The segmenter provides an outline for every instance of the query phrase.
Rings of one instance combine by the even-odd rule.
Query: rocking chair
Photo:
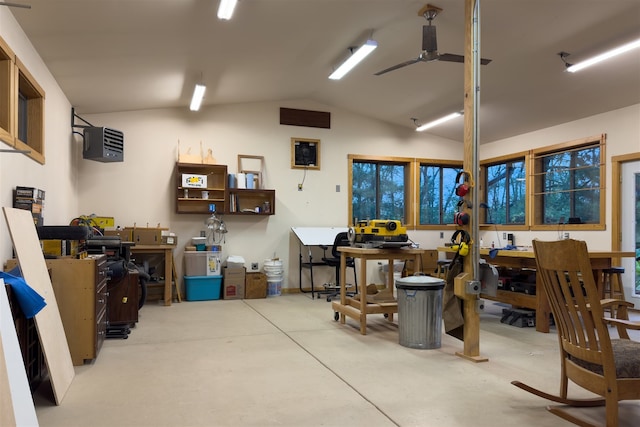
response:
[[[625,301],[612,299],[600,300],[591,267],[586,242],[568,239],[552,242],[532,241],[537,264],[537,273],[540,277],[549,300],[558,332],[561,359],[560,396],[549,394],[517,381],[512,384],[533,394],[567,406],[547,406],[550,412],[577,425],[592,426],[590,422],[578,415],[579,411],[568,411],[569,407],[605,406],[606,426],[611,427],[618,426],[618,401],[640,399],[640,343],[629,339],[627,329],[640,330],[640,324],[628,321],[627,308],[633,305]],[[569,379],[580,387],[602,397],[590,399],[569,399],[567,393]],[[616,326],[620,339],[610,339],[608,325]],[[612,308],[617,318],[604,317],[605,308]]]

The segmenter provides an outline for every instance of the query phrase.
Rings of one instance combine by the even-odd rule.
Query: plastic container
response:
[[[267,297],[273,297],[281,295],[284,278],[284,270],[282,261],[280,260],[267,259],[263,263],[263,268],[267,278]]]
[[[221,297],[222,276],[184,276],[185,287],[186,291],[185,300],[190,301],[217,300]]]
[[[196,248],[197,251],[204,251],[206,248],[206,237],[192,237],[192,243]]]
[[[442,315],[442,309],[443,289],[445,285],[444,280],[429,276],[410,276],[396,280],[398,311],[399,343],[403,346],[418,349],[433,349],[441,347]]]
[[[190,251],[192,252],[184,251],[185,275],[188,276],[217,276],[221,275],[221,270],[220,253],[216,251]]]
[[[280,296],[282,291],[283,278],[275,278],[267,276],[267,297],[273,297]]]

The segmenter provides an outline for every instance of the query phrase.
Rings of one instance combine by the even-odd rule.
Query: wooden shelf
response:
[[[226,204],[227,196],[226,190],[227,182],[227,165],[181,163],[177,163],[175,172],[176,192],[176,213],[185,213],[206,214],[211,212],[210,205],[214,203],[216,212],[225,213],[228,209]],[[183,186],[183,175],[198,175],[206,177],[206,185],[202,187],[197,187]],[[208,198],[204,197],[203,192],[208,192]]]
[[[266,216],[275,214],[275,190],[236,189],[229,189],[228,193],[229,195],[229,214],[238,215],[243,215]]]
[[[178,162],[175,171],[176,193],[175,197],[177,213],[194,214],[207,214],[211,212],[211,204],[215,204],[215,212],[222,214],[252,216],[267,216],[275,214],[275,190],[263,189],[249,189],[227,188],[228,181],[227,166],[222,165],[182,163]],[[202,187],[192,187],[183,185],[183,174],[206,176],[206,184]],[[208,193],[208,198],[205,197],[204,191]]]

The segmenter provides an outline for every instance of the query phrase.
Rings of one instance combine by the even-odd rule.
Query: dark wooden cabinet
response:
[[[134,326],[138,321],[139,287],[139,273],[135,270],[129,270],[125,276],[119,279],[115,280],[110,279],[107,283],[108,297],[108,309],[107,320],[108,326]]]

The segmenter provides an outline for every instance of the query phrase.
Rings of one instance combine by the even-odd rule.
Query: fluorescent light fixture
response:
[[[207,87],[201,84],[196,84],[191,102],[190,106],[190,110],[193,111],[197,111],[199,110]]]
[[[220,0],[219,8],[217,14],[218,18],[225,20],[230,20],[234,11],[235,7],[237,3],[237,0]]]
[[[436,126],[463,115],[463,113],[461,112],[455,112],[450,114],[430,122],[422,125],[416,128],[416,131],[420,132]]]
[[[608,59],[629,51],[640,47],[640,39],[636,39],[638,40],[633,41],[591,58],[573,65],[569,66],[565,71],[572,72],[576,72],[595,64]]]
[[[377,42],[369,39],[347,58],[329,77],[328,79],[337,80],[341,79],[345,75],[359,63],[374,50],[375,50],[377,46]]]

